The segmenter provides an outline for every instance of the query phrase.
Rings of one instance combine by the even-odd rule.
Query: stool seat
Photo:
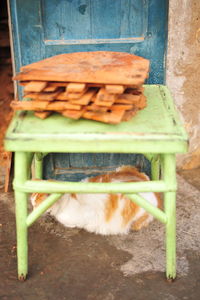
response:
[[[187,135],[182,127],[178,116],[173,104],[172,98],[167,87],[160,85],[145,85],[145,94],[147,98],[147,107],[139,112],[129,121],[114,125],[87,120],[73,120],[57,114],[56,113],[44,120],[35,117],[32,112],[21,111],[16,114],[7,132],[5,139],[5,145],[7,150],[12,151],[47,152],[97,152],[120,153],[132,153],[130,152],[144,153],[146,150],[150,153],[179,153],[187,151]]]
[[[15,152],[14,185],[16,208],[18,272],[18,278],[22,280],[26,278],[28,270],[28,227],[57,200],[65,193],[75,192],[82,193],[123,193],[133,201],[142,207],[165,225],[166,231],[166,277],[173,280],[176,276],[176,176],[176,167],[175,154],[187,152],[188,141],[187,135],[181,123],[174,107],[172,98],[167,87],[160,85],[145,85],[145,93],[147,100],[147,107],[139,112],[132,120],[115,125],[106,124],[93,121],[83,120],[75,121],[57,114],[51,116],[44,120],[36,118],[32,112],[20,111],[14,117],[7,131],[5,138],[5,149]],[[49,181],[43,180],[42,171],[43,156],[50,152],[83,153],[87,152],[102,153],[142,153],[151,161],[151,180],[143,182],[109,183],[65,182]],[[50,194],[44,202],[28,215],[27,205],[28,193],[41,192]],[[138,194],[142,192],[163,192],[164,208],[163,210],[153,206]],[[35,156],[35,173],[37,180],[31,180],[30,172],[33,158]]]

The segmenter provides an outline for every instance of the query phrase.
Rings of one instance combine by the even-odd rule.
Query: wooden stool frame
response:
[[[79,128],[78,121],[74,124],[75,132],[55,134],[55,129],[48,132],[45,126],[51,123],[59,127],[59,123],[67,122],[62,116],[51,117],[50,121],[40,120],[30,114],[23,116],[24,112],[17,113],[10,125],[5,138],[5,145],[8,151],[15,151],[14,184],[16,207],[17,245],[18,269],[18,278],[24,281],[28,272],[28,229],[37,219],[44,212],[65,193],[120,193],[124,194],[151,214],[165,225],[166,231],[166,279],[174,279],[176,275],[176,192],[177,188],[176,177],[176,168],[175,153],[187,152],[187,136],[179,120],[177,113],[174,108],[172,98],[166,86],[153,85],[144,87],[149,104],[145,110],[140,112],[139,119],[132,120],[123,125],[116,126],[112,125],[102,125],[96,122],[82,120]],[[48,152],[85,153],[142,153],[151,161],[151,181],[120,183],[101,183],[48,181],[42,180],[43,158]],[[164,210],[156,208],[137,194],[140,192],[162,192],[164,196]],[[51,195],[33,211],[28,215],[27,205],[28,195],[34,192],[47,193]],[[35,132],[31,122],[39,123],[39,127],[44,123],[43,130],[39,134]],[[35,175],[38,180],[31,180],[31,165],[34,158]],[[158,118],[161,123],[156,127],[154,112],[161,114]],[[83,127],[85,121],[89,132],[85,132]],[[129,125],[133,127],[131,132],[126,132]],[[141,122],[145,123],[145,119],[149,124],[140,124]],[[26,119],[24,127],[21,123]],[[73,131],[73,124],[69,130]],[[116,132],[112,132],[116,128]]]

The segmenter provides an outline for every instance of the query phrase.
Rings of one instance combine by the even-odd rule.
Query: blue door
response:
[[[50,0],[10,0],[9,2],[11,17],[11,21],[13,36],[13,41],[15,72],[19,72],[21,66],[58,54],[83,51],[93,51],[102,50],[128,52],[150,59],[151,63],[151,69],[150,76],[148,80],[149,83],[163,83],[165,76],[165,54],[167,34],[167,24],[168,4],[168,0]],[[46,161],[45,176],[57,179],[62,179],[79,180],[88,174],[88,176],[113,169],[118,165],[127,164],[137,165],[148,173],[149,172],[148,163],[141,155],[103,154],[63,154],[49,154],[45,159]],[[18,86],[18,94],[21,98],[21,91]]]

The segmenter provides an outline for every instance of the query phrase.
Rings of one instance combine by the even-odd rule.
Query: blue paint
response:
[[[142,37],[132,37],[130,38],[119,38],[111,39],[113,38],[105,39],[88,39],[76,40],[78,39],[72,40],[74,39],[67,40],[61,39],[63,40],[45,40],[44,42],[46,46],[63,45],[61,46],[68,45],[83,45],[96,44],[94,45],[101,44],[116,44],[129,43],[133,44],[134,43],[140,43],[144,42],[144,38]]]
[[[42,7],[43,20],[42,20],[45,33],[44,38],[47,40],[55,41],[77,39],[83,40],[117,38],[117,39],[144,36],[147,24],[146,14],[147,6],[144,1],[138,0],[117,0],[113,1],[103,0],[94,1],[88,0],[74,0],[73,2],[65,1],[58,1],[52,1],[44,0]],[[66,29],[64,33],[61,33],[55,25],[57,24],[59,19],[59,26]]]
[[[47,166],[45,170],[45,179],[54,178],[52,179],[60,180],[79,181],[86,177],[96,176],[106,172],[115,170],[117,166],[124,165],[133,165],[143,172],[146,172],[150,177],[150,163],[146,160],[139,154],[134,155],[130,154],[93,154],[95,153],[85,154],[87,153],[81,154],[76,153],[72,154],[52,153],[45,157],[44,162],[45,166]],[[65,159],[62,158],[65,157]]]
[[[83,15],[84,15],[87,7],[87,5],[83,4],[85,5],[80,5],[78,9],[79,12]]]
[[[42,0],[9,0],[9,4],[11,13],[11,25],[12,25],[15,66],[16,71],[19,72],[21,66],[55,55],[63,53],[86,51],[96,51],[100,50],[128,52],[150,59],[151,63],[151,70],[148,83],[163,83],[165,79],[165,54],[167,38],[167,30],[168,0],[114,0]],[[75,180],[82,178],[84,173],[84,168],[90,168],[92,173],[96,174],[97,169],[107,170],[119,164],[139,164],[147,173],[149,169],[147,161],[140,155],[127,155],[115,154],[111,155],[105,154],[71,154],[67,155],[59,154],[46,156],[45,160],[48,166],[45,171],[46,177],[51,177],[65,179],[71,177]],[[21,98],[22,92],[22,88],[18,86],[18,93]]]

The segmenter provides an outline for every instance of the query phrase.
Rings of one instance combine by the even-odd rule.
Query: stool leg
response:
[[[160,155],[154,155],[154,156],[151,161],[151,179],[154,180],[159,180],[160,178]]]
[[[164,193],[164,206],[165,212],[167,216],[166,233],[166,273],[167,279],[171,280],[175,279],[176,275],[176,169],[175,154],[165,154],[163,157],[163,178],[168,187],[170,191]]]
[[[35,178],[38,179],[42,179],[43,175],[43,157],[42,153],[35,153],[34,159],[35,169]]]
[[[167,216],[166,233],[166,275],[167,279],[171,280],[175,279],[176,275],[176,193],[174,192],[166,192],[164,195],[164,200],[165,212]]]
[[[28,237],[26,221],[27,215],[27,194],[25,193],[15,191],[16,213],[16,221],[17,241],[17,251],[18,271],[18,279],[24,281],[26,278],[28,270]]]
[[[18,271],[18,280],[25,280],[27,275],[28,269],[28,241],[27,239],[28,237],[26,220],[27,218],[27,202],[28,194],[25,193],[18,190],[18,185],[22,185],[30,177],[32,154],[28,154],[23,152],[15,152],[15,159],[14,182],[15,195],[16,213],[16,222],[17,244],[17,249]]]

